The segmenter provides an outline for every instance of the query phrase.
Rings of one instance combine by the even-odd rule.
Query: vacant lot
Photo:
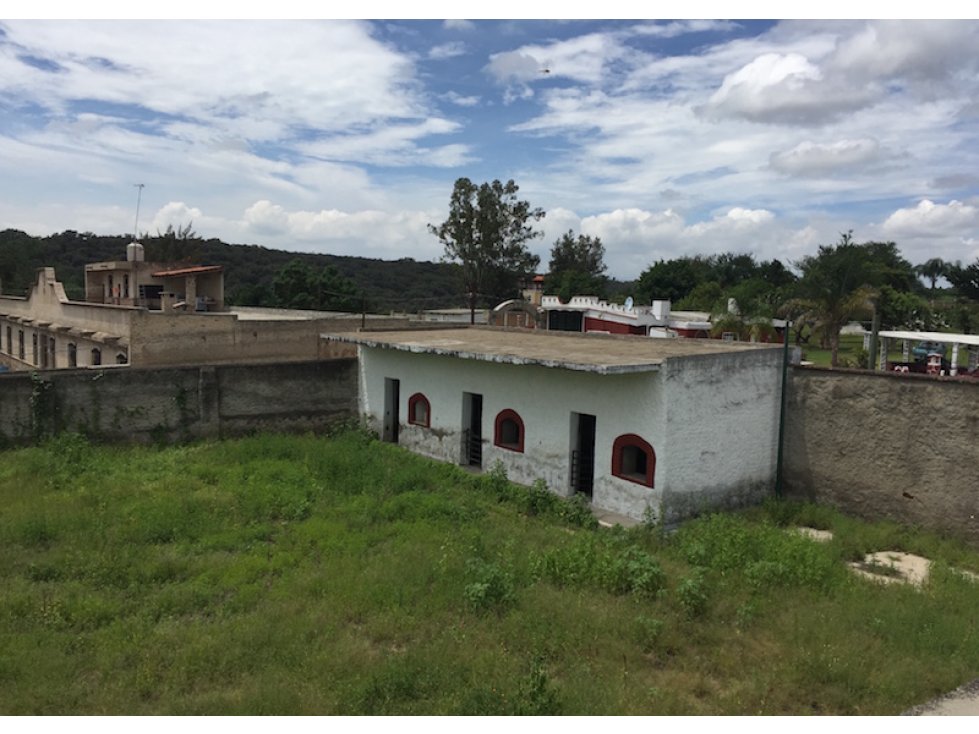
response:
[[[627,532],[596,529],[581,505],[559,502],[547,492],[515,488],[497,474],[477,478],[350,431],[332,438],[271,436],[169,448],[102,448],[69,435],[41,448],[3,452],[0,464],[0,714],[93,714],[300,714],[724,714],[895,713],[979,676],[979,588],[951,569],[979,570],[979,556],[958,544],[891,525],[865,525],[817,507],[773,504],[742,516],[707,516],[668,536],[648,526]],[[842,563],[883,548],[907,550],[936,560],[932,580],[921,590],[859,580]],[[834,530],[835,540],[822,546],[781,527],[799,522]]]

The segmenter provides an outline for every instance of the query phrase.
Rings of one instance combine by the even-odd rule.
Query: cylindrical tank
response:
[[[143,244],[134,241],[127,245],[127,260],[131,262],[143,262],[145,257]]]

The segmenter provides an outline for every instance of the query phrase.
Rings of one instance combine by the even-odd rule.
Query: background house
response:
[[[90,300],[70,301],[53,268],[39,268],[35,282],[26,297],[0,295],[0,367],[12,371],[120,365],[157,366],[312,360],[322,358],[320,332],[350,328],[366,323],[388,327],[407,324],[406,318],[317,311],[224,307],[223,270],[215,266],[172,266],[143,262],[130,244],[130,260],[90,264],[86,269],[86,293]]]
[[[542,478],[558,494],[586,493],[598,507],[641,519],[648,509],[670,521],[713,507],[744,504],[769,494],[774,479],[781,361],[780,348],[705,340],[667,340],[472,328],[447,330],[338,333],[323,335],[329,342],[358,345],[360,361],[360,411],[384,439],[444,461],[485,468],[501,461],[511,479],[528,484]]]

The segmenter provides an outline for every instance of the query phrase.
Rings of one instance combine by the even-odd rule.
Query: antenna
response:
[[[142,189],[146,186],[142,183],[134,184],[134,185],[138,190],[137,204],[136,211],[134,226],[134,233],[133,240],[134,242],[138,241],[138,224],[139,210],[141,201],[141,197]]]

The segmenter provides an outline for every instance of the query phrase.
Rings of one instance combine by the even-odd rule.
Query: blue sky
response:
[[[550,244],[567,229],[602,237],[611,275],[632,279],[657,258],[730,251],[793,262],[852,228],[857,240],[894,240],[912,263],[934,257],[971,262],[979,250],[979,21],[40,21],[0,20],[0,225],[42,235],[65,229],[103,233],[132,232],[137,183],[144,183],[140,230],[153,232],[189,222],[201,236],[287,249],[388,258],[438,259],[442,249],[425,224],[443,221],[454,180],[515,179],[524,198],[547,211],[542,237],[530,245],[546,264]]]

